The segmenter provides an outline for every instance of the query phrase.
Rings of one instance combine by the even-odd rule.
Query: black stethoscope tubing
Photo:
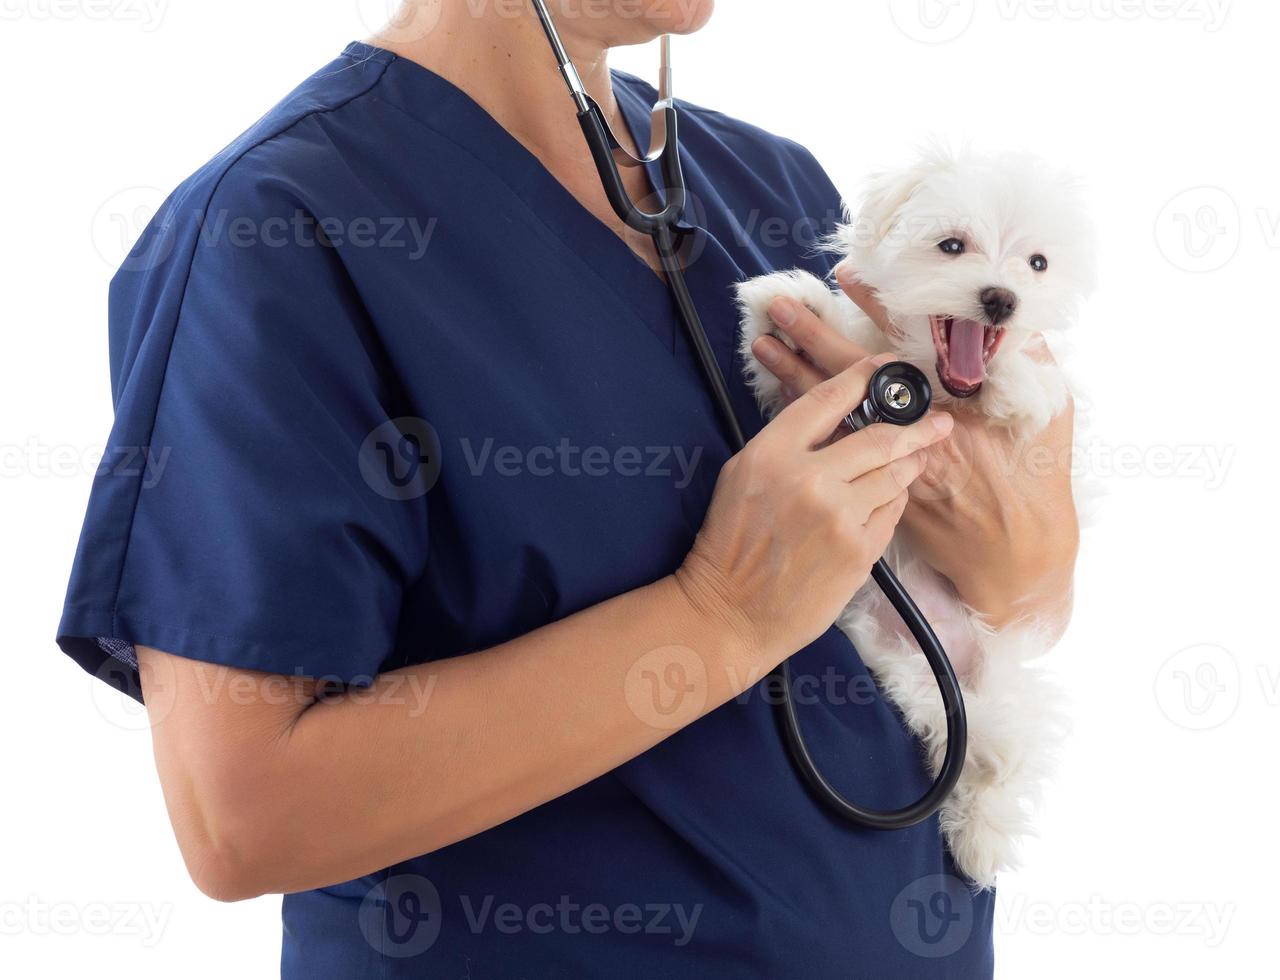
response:
[[[686,204],[686,189],[679,157],[677,108],[670,96],[669,40],[664,36],[660,100],[654,108],[654,141],[649,154],[640,159],[620,146],[597,103],[587,94],[559,38],[543,0],[533,1],[577,109],[579,122],[612,209],[631,228],[652,237],[675,306],[735,452],[743,450],[747,442],[733,409],[728,388],[690,293],[679,254],[681,234],[678,225]],[[935,632],[883,558],[872,568],[872,578],[915,637],[934,675],[944,705],[948,737],[944,757],[931,787],[914,803],[896,810],[869,809],[849,801],[821,772],[804,739],[792,691],[790,671],[786,660],[772,670],[770,680],[778,686],[777,718],[784,742],[795,767],[814,796],[838,815],[857,826],[878,830],[896,830],[914,826],[933,815],[952,792],[962,773],[967,743],[967,726],[963,697],[958,679]],[[663,207],[654,213],[642,210],[628,195],[619,167],[641,165],[658,160],[664,182]],[[847,420],[854,429],[879,419],[870,398]]]

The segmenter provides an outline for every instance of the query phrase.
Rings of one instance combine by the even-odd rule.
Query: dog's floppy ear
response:
[[[900,211],[906,205],[925,179],[926,167],[920,164],[901,171],[874,174],[868,180],[857,216],[855,220],[867,246],[879,244],[893,229]]]
[[[859,207],[847,215],[848,223],[840,228],[838,237],[847,255],[865,254],[880,247],[896,229],[901,212],[924,182],[930,177],[954,165],[953,153],[935,144],[923,150],[919,159],[908,167],[873,174],[865,185]]]

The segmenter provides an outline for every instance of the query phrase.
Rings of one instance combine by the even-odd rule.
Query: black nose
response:
[[[989,287],[980,294],[980,299],[991,326],[998,326],[1011,318],[1016,311],[1018,300],[1016,295],[1008,289],[993,287]]]

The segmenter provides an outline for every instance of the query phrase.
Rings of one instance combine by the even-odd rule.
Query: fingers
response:
[[[782,383],[783,387],[798,396],[825,380],[828,376],[777,338],[763,335],[752,344],[752,351],[760,362]]]
[[[801,397],[784,409],[759,437],[770,442],[781,442],[794,447],[812,448],[827,441],[840,423],[866,396],[869,381],[878,368],[894,359],[893,355],[886,354],[871,358],[863,358],[850,367],[812,387]]]
[[[892,502],[907,492],[910,486],[924,471],[927,461],[924,451],[918,451],[879,468],[871,471],[852,482],[859,507],[863,508],[864,524],[876,510]]]
[[[887,550],[895,530],[902,518],[908,503],[908,494],[901,493],[872,513],[865,525],[870,543],[875,544],[878,555]]]
[[[896,426],[884,423],[874,424],[822,450],[821,454],[829,460],[845,480],[853,481],[865,475],[918,455],[918,470],[915,461],[895,472],[911,477],[898,488],[904,490],[923,473],[926,459],[922,451],[948,438],[954,428],[954,418],[946,413],[932,412],[918,422],[908,426]]]
[[[886,309],[873,289],[862,282],[854,268],[847,262],[842,262],[836,269],[837,281],[847,296],[874,322],[881,332],[887,336],[892,336],[891,320]]]
[[[769,316],[784,334],[805,353],[817,367],[828,376],[838,374],[856,361],[867,358],[869,352],[844,337],[805,306],[788,297],[778,297],[769,306]]]

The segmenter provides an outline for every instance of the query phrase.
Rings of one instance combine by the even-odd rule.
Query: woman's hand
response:
[[[1070,611],[1071,585],[1078,543],[1078,524],[1072,496],[1069,465],[1074,413],[1070,407],[1032,440],[1017,442],[1010,434],[987,426],[972,413],[959,413],[952,438],[929,449],[927,471],[913,485],[902,525],[918,554],[954,584],[961,599],[997,628],[1023,617],[1034,617],[1057,628],[1064,627]],[[792,394],[803,393],[867,354],[805,308],[781,299],[771,313],[780,329],[808,355],[802,359],[773,337],[759,338],[752,350]],[[870,288],[843,274],[841,288],[885,331],[889,317]]]
[[[873,563],[885,552],[908,501],[908,488],[925,471],[925,450],[945,439],[953,425],[951,417],[937,412],[909,427],[874,425],[845,439],[831,440],[845,416],[863,400],[873,372],[892,357],[849,357],[841,370],[811,386],[723,468],[705,523],[691,552],[675,577],[697,609],[727,618],[748,645],[774,663],[811,643],[834,623],[847,602],[868,577]]]

